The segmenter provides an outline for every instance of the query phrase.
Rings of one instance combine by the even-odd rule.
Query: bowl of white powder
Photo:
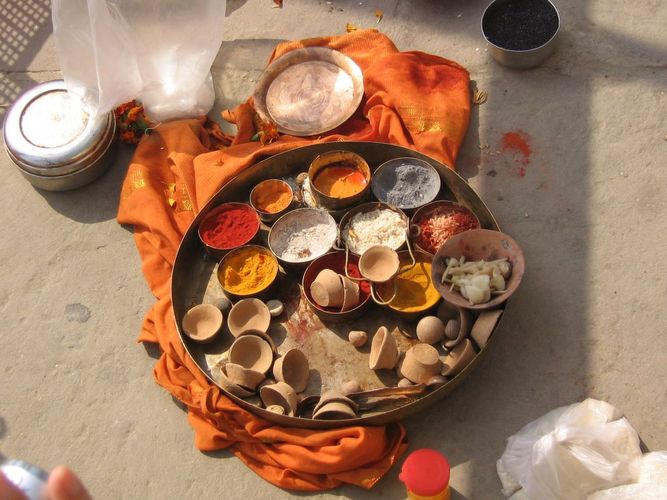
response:
[[[308,263],[325,254],[331,249],[337,239],[337,224],[331,215],[323,210],[311,208],[301,208],[289,212],[278,219],[271,228],[268,238],[268,246],[281,263],[305,268]]]
[[[412,210],[431,202],[437,197],[441,187],[441,179],[435,168],[427,162],[416,158],[405,157],[392,159],[380,165],[373,175],[372,186],[372,191],[377,200],[399,208],[403,210]]]
[[[371,202],[356,206],[344,215],[340,222],[341,234],[341,246],[346,246],[354,255],[361,255],[371,246],[382,245],[397,250],[407,242],[408,218],[401,210],[385,203]]]

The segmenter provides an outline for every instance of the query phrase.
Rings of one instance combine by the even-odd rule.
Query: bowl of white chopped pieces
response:
[[[499,231],[483,229],[473,229],[455,235],[448,239],[434,256],[432,266],[432,277],[434,285],[446,302],[457,306],[475,310],[491,309],[500,305],[508,299],[518,288],[525,270],[525,261],[522,249],[513,238]]]

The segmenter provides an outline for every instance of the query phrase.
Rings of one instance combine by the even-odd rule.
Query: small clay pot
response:
[[[307,385],[309,374],[309,365],[308,360],[301,350],[297,349],[290,349],[282,356],[275,361],[273,368],[273,374],[276,380],[284,382],[291,386],[296,392],[300,392],[304,391]]]
[[[320,398],[313,411],[313,415],[319,411],[323,407],[328,404],[336,402],[346,405],[351,408],[354,412],[358,411],[358,405],[353,400],[337,391],[327,391],[320,396]]]
[[[273,340],[268,334],[262,331],[256,330],[248,330],[240,334],[238,338],[248,335],[253,335],[261,338],[265,340],[271,347],[272,352],[277,356],[277,349]]]
[[[271,367],[273,360],[273,352],[269,343],[260,337],[253,335],[243,335],[235,340],[229,351],[229,362],[234,363],[251,370],[265,374]]]
[[[340,275],[340,278],[343,285],[344,292],[344,296],[343,303],[341,309],[342,312],[350,310],[356,308],[359,303],[360,295],[359,289],[359,285],[354,281],[350,279],[345,276]]]
[[[278,381],[275,384],[263,386],[260,390],[260,396],[262,401],[267,408],[273,405],[280,405],[285,411],[285,415],[294,416],[297,406],[297,394],[291,386],[283,382]]]
[[[473,325],[469,336],[474,340],[478,347],[481,349],[486,345],[503,311],[502,309],[496,309],[492,310],[481,312]]]
[[[461,308],[457,308],[459,314],[457,319],[450,319],[447,323],[445,329],[445,339],[442,346],[450,350],[461,343],[470,333],[472,320],[471,313],[467,309]]]
[[[228,315],[228,328],[234,337],[238,337],[244,332],[250,330],[266,332],[269,328],[271,317],[268,307],[260,300],[255,298],[247,298],[239,301],[233,306]]]
[[[415,383],[425,383],[432,377],[439,374],[441,369],[441,363],[437,349],[427,344],[416,344],[407,351],[401,367],[401,375]]]
[[[221,328],[223,323],[223,314],[215,305],[209,304],[199,304],[187,311],[182,320],[181,325],[185,334],[191,339],[197,342],[202,343],[211,342],[215,337]]]
[[[396,341],[388,331],[386,327],[382,326],[377,331],[374,336],[372,341],[369,359],[369,366],[371,370],[384,369],[393,369],[398,361],[399,355],[398,347]]]
[[[371,247],[362,254],[359,260],[359,268],[361,275],[370,281],[377,283],[383,283],[388,281],[398,273],[400,264],[400,260],[397,252],[389,247],[381,245],[377,245]]]
[[[432,345],[442,340],[445,334],[445,325],[437,316],[424,316],[418,323],[416,327],[416,335],[421,342]]]
[[[342,306],[344,302],[344,285],[339,274],[330,269],[322,269],[310,286],[310,291],[314,301],[319,305],[323,307],[332,307],[336,308]]]
[[[216,366],[211,368],[211,375],[216,383],[226,391],[235,396],[241,398],[246,398],[252,396],[254,392],[246,389],[232,382],[229,378],[226,371],[226,364],[221,366]]]
[[[258,384],[260,384],[265,378],[265,374],[261,372],[246,368],[244,366],[230,362],[226,364],[226,369],[227,377],[234,383],[244,388],[251,390],[255,390]]]
[[[317,410],[313,414],[313,419],[326,420],[338,420],[356,418],[357,414],[351,407],[344,403],[336,401],[332,401],[324,404]]]
[[[444,360],[441,375],[448,377],[453,376],[461,372],[474,358],[476,354],[471,339],[464,339],[463,342],[458,345],[448,354]]]

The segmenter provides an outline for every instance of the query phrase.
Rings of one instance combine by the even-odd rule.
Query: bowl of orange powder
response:
[[[263,222],[271,224],[290,209],[294,199],[293,191],[290,185],[285,181],[278,179],[267,179],[257,184],[252,190],[250,194],[250,204],[257,212],[260,218]]]
[[[371,172],[368,163],[360,156],[350,151],[329,151],[318,156],[309,164],[308,177],[312,194],[319,207],[331,210],[337,210],[349,207],[364,199],[370,190]]]

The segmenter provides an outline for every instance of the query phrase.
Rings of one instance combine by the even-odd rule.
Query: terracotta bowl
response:
[[[345,293],[343,282],[339,273],[330,269],[324,269],[319,272],[310,286],[310,291],[311,295],[317,304],[322,307],[340,308],[344,303],[344,297]]]
[[[402,376],[415,383],[425,383],[432,377],[440,374],[441,366],[438,350],[431,345],[420,343],[412,347],[407,351],[401,364],[400,372]]]
[[[441,374],[448,377],[457,375],[459,373],[472,362],[476,355],[473,343],[470,339],[465,339],[453,349],[449,353],[442,361],[442,369]]]
[[[248,298],[239,301],[233,306],[228,315],[228,328],[234,337],[239,337],[243,332],[251,330],[266,332],[270,326],[271,316],[268,307],[261,300],[254,298]]]
[[[484,229],[476,229],[460,233],[452,237],[442,246],[433,259],[432,272],[433,283],[442,296],[449,303],[461,307],[474,310],[482,310],[496,307],[503,303],[517,290],[525,271],[525,262],[522,250],[515,240],[502,232]],[[511,265],[511,275],[506,281],[506,291],[499,295],[493,296],[489,302],[478,304],[472,304],[455,289],[450,289],[450,285],[441,283],[442,275],[446,267],[446,259],[452,257],[460,258],[465,255],[466,261],[492,260],[507,258]]]
[[[297,392],[303,392],[307,386],[309,375],[309,365],[308,360],[301,350],[297,349],[290,349],[282,356],[275,361],[273,368],[273,374],[276,380],[284,382],[291,386]]]
[[[199,304],[187,311],[182,320],[181,325],[185,334],[191,339],[197,342],[202,343],[212,342],[221,328],[223,323],[223,314],[217,307],[211,304]]]
[[[410,221],[410,238],[415,248],[432,256],[436,253],[432,251],[419,243],[419,235],[421,231],[417,222],[421,221],[437,211],[442,211],[454,213],[461,213],[471,216],[474,220],[474,228],[476,229],[481,227],[479,219],[472,211],[465,207],[452,201],[444,200],[439,200],[427,204],[415,211]]]
[[[386,327],[382,326],[377,331],[373,337],[371,344],[371,348],[369,358],[369,368],[373,370],[382,369],[393,369],[397,364],[399,356],[398,346],[396,341]]]
[[[274,384],[262,386],[260,390],[260,396],[263,402],[266,407],[277,405],[281,406],[285,411],[285,415],[294,416],[297,408],[297,395],[294,389],[286,383],[279,381]]]
[[[273,351],[269,343],[260,337],[253,335],[243,335],[235,340],[229,351],[229,363],[235,364],[247,369],[264,374],[270,369],[273,362]],[[228,372],[230,379],[232,374]],[[237,384],[239,383],[233,380]]]
[[[337,273],[341,274],[345,274],[345,252],[336,251],[327,254],[313,261],[304,272],[302,283],[303,291],[309,306],[321,319],[333,322],[342,322],[351,320],[359,317],[367,308],[370,303],[370,284],[366,281],[357,281],[359,297],[357,306],[351,309],[341,312],[341,307],[322,307],[315,302],[310,291],[312,282],[323,269],[330,269]],[[359,257],[350,254],[348,262],[348,270],[349,275],[355,278],[361,278],[358,268]]]
[[[226,373],[229,380],[235,384],[250,390],[255,390],[258,384],[262,382],[265,378],[265,374],[261,372],[250,369],[235,363],[230,362],[226,364]]]

